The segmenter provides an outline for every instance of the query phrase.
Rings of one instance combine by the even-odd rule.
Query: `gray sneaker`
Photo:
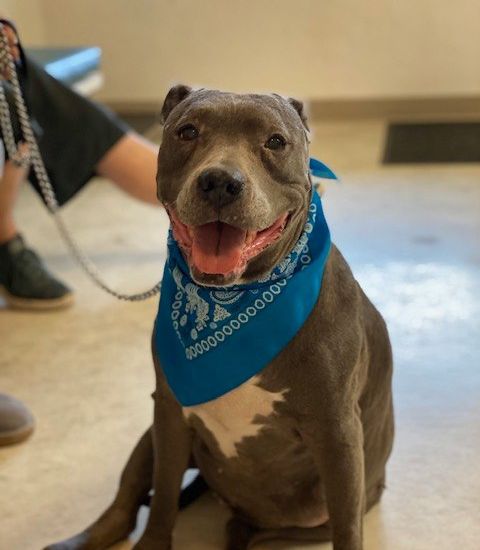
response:
[[[21,309],[34,309],[38,310],[64,308],[70,306],[74,300],[73,293],[68,287],[58,280],[48,271],[39,257],[33,250],[27,248],[21,236],[18,235],[6,243],[0,245],[0,293],[10,307]]]
[[[4,446],[19,443],[30,436],[34,429],[34,420],[32,415],[25,405],[16,399],[8,395],[0,393],[0,446]]]

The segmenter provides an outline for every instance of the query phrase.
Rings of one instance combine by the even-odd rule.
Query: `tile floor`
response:
[[[334,239],[348,259],[358,279],[388,321],[395,352],[396,445],[389,467],[388,489],[382,502],[366,517],[366,550],[478,550],[480,546],[480,165],[381,167],[379,163],[385,123],[379,120],[317,124],[312,151],[338,171],[343,183],[328,186],[323,202]],[[94,288],[71,261],[55,230],[34,194],[25,186],[17,214],[29,241],[41,252],[47,263],[78,291],[75,308],[61,313],[23,313],[0,309],[0,388],[25,400],[35,412],[38,424],[34,437],[26,444],[0,450],[0,550],[39,550],[44,544],[72,534],[92,520],[111,500],[122,465],[137,438],[150,422],[153,375],[149,354],[149,338],[156,307],[155,300],[135,305],[117,302]],[[105,182],[97,180],[65,209],[65,216],[75,234],[111,283],[122,289],[142,289],[159,279],[165,255],[166,215],[155,209],[134,203]],[[181,515],[176,532],[175,550],[211,550],[221,548],[222,526],[228,513],[207,496]],[[258,549],[330,548],[326,545],[303,546],[277,541]],[[117,546],[117,550],[130,548],[129,542]]]

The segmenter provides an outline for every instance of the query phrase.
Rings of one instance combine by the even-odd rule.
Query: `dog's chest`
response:
[[[183,408],[183,414],[190,423],[194,417],[200,418],[206,428],[215,439],[221,452],[228,458],[237,457],[237,446],[244,438],[257,436],[268,418],[275,413],[275,404],[283,401],[286,390],[275,393],[267,391],[258,385],[259,377],[255,376],[237,388],[214,400],[199,405]]]

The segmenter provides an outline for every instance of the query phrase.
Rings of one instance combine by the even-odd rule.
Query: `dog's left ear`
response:
[[[192,88],[185,85],[180,84],[171,88],[168,93],[165,99],[161,112],[161,122],[164,123],[173,109],[180,103],[192,92]]]
[[[295,109],[299,116],[303,124],[307,131],[310,131],[308,125],[307,117],[305,111],[303,102],[293,98],[288,98],[287,100],[290,105]]]

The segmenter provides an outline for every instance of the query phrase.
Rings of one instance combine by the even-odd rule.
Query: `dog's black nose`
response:
[[[242,192],[244,185],[244,180],[242,176],[239,172],[229,172],[225,169],[216,168],[206,170],[199,175],[198,180],[198,185],[201,195],[213,205],[217,207],[221,207],[234,201]]]

